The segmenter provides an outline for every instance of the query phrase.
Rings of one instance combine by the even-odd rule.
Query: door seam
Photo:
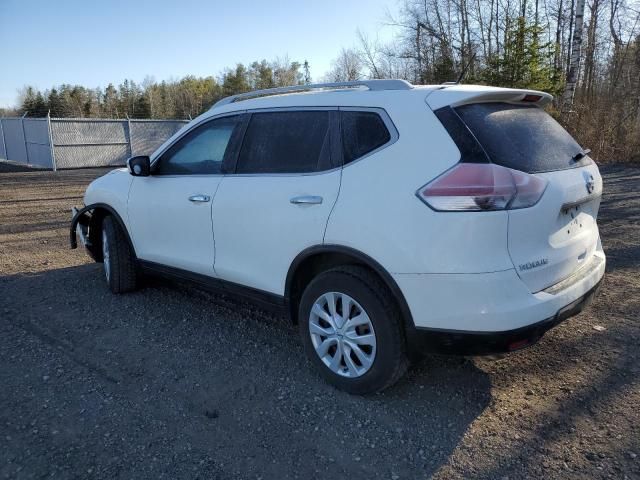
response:
[[[214,275],[218,277],[215,267],[216,261],[216,250],[215,233],[213,213],[213,209],[216,196],[221,184],[225,181],[226,175],[223,175],[221,179],[217,184],[215,191],[213,193],[211,201],[210,212],[211,230],[213,242],[213,251],[214,255],[212,267]]]
[[[326,234],[328,227],[328,225],[336,205],[340,195],[341,190],[343,170],[345,168],[343,167],[340,168],[340,173],[338,189],[336,196],[326,221],[324,230],[323,235],[322,242],[323,246],[325,244]]]

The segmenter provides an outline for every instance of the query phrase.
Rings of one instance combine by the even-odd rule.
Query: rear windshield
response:
[[[583,151],[581,147],[564,128],[542,109],[532,105],[518,105],[503,103],[479,103],[457,107],[455,110],[481,144],[493,163],[514,169],[530,173],[558,170],[583,166],[588,159],[577,162],[573,161],[574,156]]]

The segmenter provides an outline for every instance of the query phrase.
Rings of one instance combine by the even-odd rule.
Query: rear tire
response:
[[[135,290],[137,285],[136,263],[134,254],[122,229],[112,216],[107,216],[103,219],[102,228],[102,248],[105,277],[110,289],[114,293],[123,293]]]
[[[306,353],[325,380],[337,388],[352,394],[367,394],[382,391],[397,382],[407,370],[408,363],[400,313],[389,291],[379,278],[367,269],[359,266],[342,266],[323,272],[313,279],[306,288],[301,298],[298,319],[300,334]]]

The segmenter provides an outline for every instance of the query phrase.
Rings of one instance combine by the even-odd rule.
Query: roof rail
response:
[[[341,89],[346,88],[367,87],[370,91],[393,90],[408,90],[413,88],[413,85],[404,80],[394,79],[378,79],[374,80],[369,80],[312,84],[304,85],[297,85],[258,90],[238,94],[223,98],[214,104],[211,109],[238,101],[264,96],[279,95],[288,93],[306,91],[318,89]]]

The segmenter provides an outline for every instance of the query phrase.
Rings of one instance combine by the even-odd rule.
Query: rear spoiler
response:
[[[525,103],[544,107],[552,101],[553,96],[544,92],[532,90],[511,89],[481,86],[454,85],[450,86],[442,86],[442,88],[432,91],[426,98],[427,104],[434,110],[447,106],[455,107],[461,105],[473,103],[494,102]]]

